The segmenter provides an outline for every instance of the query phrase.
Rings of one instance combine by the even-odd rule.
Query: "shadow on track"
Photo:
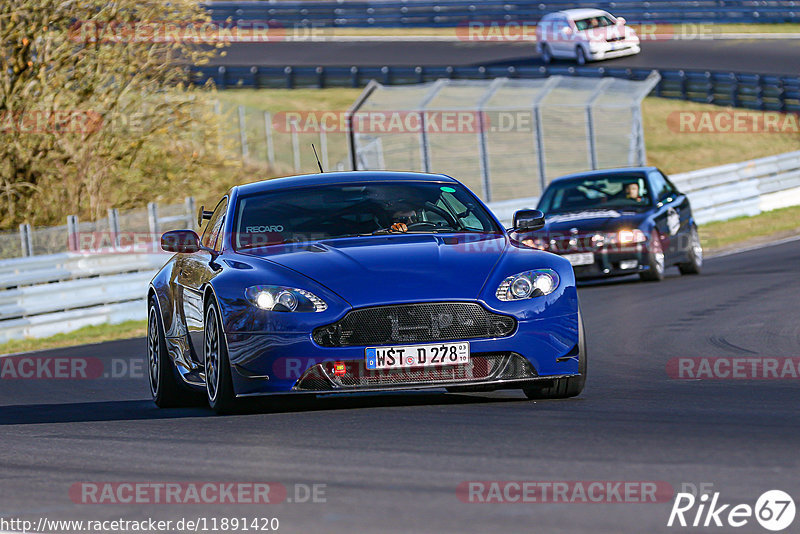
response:
[[[0,417],[0,426],[36,424],[117,421],[151,420],[213,416],[214,412],[205,407],[159,409],[149,400],[130,400],[59,404],[37,404],[2,406]],[[430,393],[418,394],[406,392],[394,394],[355,394],[338,397],[296,397],[288,399],[243,399],[237,415],[288,413],[343,410],[388,407],[407,407],[433,405],[479,404],[511,402],[529,402],[521,398],[478,396],[460,394]]]

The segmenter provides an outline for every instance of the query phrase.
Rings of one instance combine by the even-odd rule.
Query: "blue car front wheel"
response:
[[[230,365],[223,331],[219,313],[213,301],[207,306],[204,334],[204,356],[206,391],[210,407],[219,414],[229,413],[235,411],[236,405],[235,393],[233,389]]]

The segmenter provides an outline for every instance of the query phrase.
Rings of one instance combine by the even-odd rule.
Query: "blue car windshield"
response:
[[[236,220],[234,224],[233,247],[238,250],[283,243],[296,243],[346,237],[387,234],[397,232],[393,225],[401,225],[404,233],[502,233],[501,229],[486,210],[466,188],[456,183],[408,182],[399,183],[373,182],[352,184],[337,184],[272,191],[240,197],[236,209]]]
[[[566,180],[552,183],[546,190],[539,202],[538,209],[544,213],[558,213],[596,209],[621,209],[637,211],[647,209],[650,205],[650,195],[647,189],[647,183],[643,174],[623,174],[618,175]]]

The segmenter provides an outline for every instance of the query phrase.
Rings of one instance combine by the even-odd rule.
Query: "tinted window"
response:
[[[620,175],[606,175],[595,178],[576,179],[554,182],[547,189],[540,200],[538,209],[546,213],[551,213],[592,209],[643,209],[651,203],[646,181],[643,174],[622,174]]]
[[[241,197],[238,203],[234,235],[234,247],[238,249],[281,243],[293,243],[362,235],[377,235],[388,232],[393,223],[405,223],[409,233],[498,233],[502,231],[470,192],[459,184],[419,183],[382,183],[338,184],[270,192]]]

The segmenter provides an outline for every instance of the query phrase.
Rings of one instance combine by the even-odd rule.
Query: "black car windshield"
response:
[[[573,179],[552,183],[546,190],[539,202],[538,209],[545,213],[552,213],[598,209],[616,209],[639,210],[646,209],[650,204],[650,198],[644,174],[622,174],[620,175],[606,175],[599,177],[589,177],[582,179]]]
[[[406,233],[499,233],[503,231],[469,191],[461,185],[452,183],[410,182],[399,183],[373,182],[367,183],[326,185],[267,192],[241,197],[238,201],[232,246],[237,250],[282,243],[295,243],[345,237],[394,233],[392,226],[401,223]]]

